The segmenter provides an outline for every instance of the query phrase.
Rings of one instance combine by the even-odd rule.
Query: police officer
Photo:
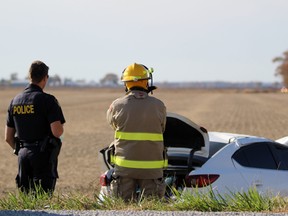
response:
[[[58,176],[57,167],[57,158],[62,144],[60,138],[64,131],[63,126],[65,119],[59,104],[54,96],[43,92],[43,90],[47,83],[49,77],[48,73],[49,67],[44,63],[40,61],[34,61],[31,65],[29,72],[30,83],[23,92],[14,97],[9,106],[5,131],[5,141],[14,149],[14,153],[18,155],[18,174],[16,178],[16,185],[24,192],[35,191],[36,188],[41,188],[46,192],[53,193]]]
[[[163,133],[165,129],[166,121],[166,107],[162,101],[154,97],[147,95],[153,90],[157,88],[153,86],[149,86],[148,80],[152,78],[152,70],[141,64],[134,63],[130,65],[123,71],[121,79],[124,82],[126,90],[126,95],[113,101],[107,112],[107,119],[109,124],[115,131],[115,139],[111,145],[116,149],[111,159],[115,166],[111,188],[112,192],[116,197],[120,197],[127,201],[137,198],[136,190],[140,190],[140,194],[145,197],[150,196],[163,197],[165,193],[165,184],[163,180],[163,169],[167,164],[164,154]]]

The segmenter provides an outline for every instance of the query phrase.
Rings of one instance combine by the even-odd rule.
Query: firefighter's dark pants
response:
[[[24,192],[35,191],[36,188],[42,188],[46,192],[52,193],[54,191],[57,177],[58,177],[57,170],[57,163],[51,162],[50,157],[50,152],[48,151],[41,152],[39,146],[29,146],[21,148],[18,154],[18,174],[16,178],[16,183],[18,187]]]

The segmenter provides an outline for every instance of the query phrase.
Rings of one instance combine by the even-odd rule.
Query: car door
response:
[[[288,190],[286,189],[285,184],[287,185],[288,175],[287,169],[285,170],[287,166],[284,162],[280,163],[280,155],[285,153],[281,149],[277,152],[274,147],[275,143],[263,142],[253,143],[249,145],[241,147],[240,149],[233,154],[232,159],[235,167],[241,174],[247,182],[250,187],[255,187],[259,192],[270,193],[275,195],[281,192],[281,194],[287,194]],[[288,151],[285,152],[288,153]]]
[[[288,196],[288,190],[287,186],[288,176],[288,147],[285,145],[280,144],[275,142],[276,143],[269,143],[269,146],[272,152],[275,159],[277,166],[277,170],[274,172],[276,173],[275,178],[273,182],[269,182],[272,188],[274,184],[275,189],[276,187],[280,192],[279,194],[283,196]]]

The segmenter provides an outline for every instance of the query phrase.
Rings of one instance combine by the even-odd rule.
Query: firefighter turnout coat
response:
[[[115,148],[114,154],[111,156],[111,160],[115,165],[115,176],[127,177],[137,179],[155,179],[163,177],[163,169],[168,163],[165,156],[163,138],[166,122],[166,108],[163,102],[155,97],[149,96],[146,92],[139,90],[131,90],[124,97],[116,99],[110,106],[107,112],[107,121],[115,131],[115,138],[112,144]]]

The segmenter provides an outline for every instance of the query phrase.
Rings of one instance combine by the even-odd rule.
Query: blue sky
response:
[[[57,74],[64,78],[81,79],[98,81],[108,73],[121,74],[124,68],[134,62],[141,63],[154,68],[154,81],[229,81],[234,82],[251,81],[272,82],[282,80],[274,75],[277,64],[271,62],[274,57],[279,56],[288,49],[288,0],[134,0],[10,0],[1,2],[0,15],[0,26],[1,30],[0,43],[0,78],[9,78],[11,73],[17,72],[19,78],[24,78],[32,61],[38,59],[44,61],[50,68],[49,74],[53,75]]]

